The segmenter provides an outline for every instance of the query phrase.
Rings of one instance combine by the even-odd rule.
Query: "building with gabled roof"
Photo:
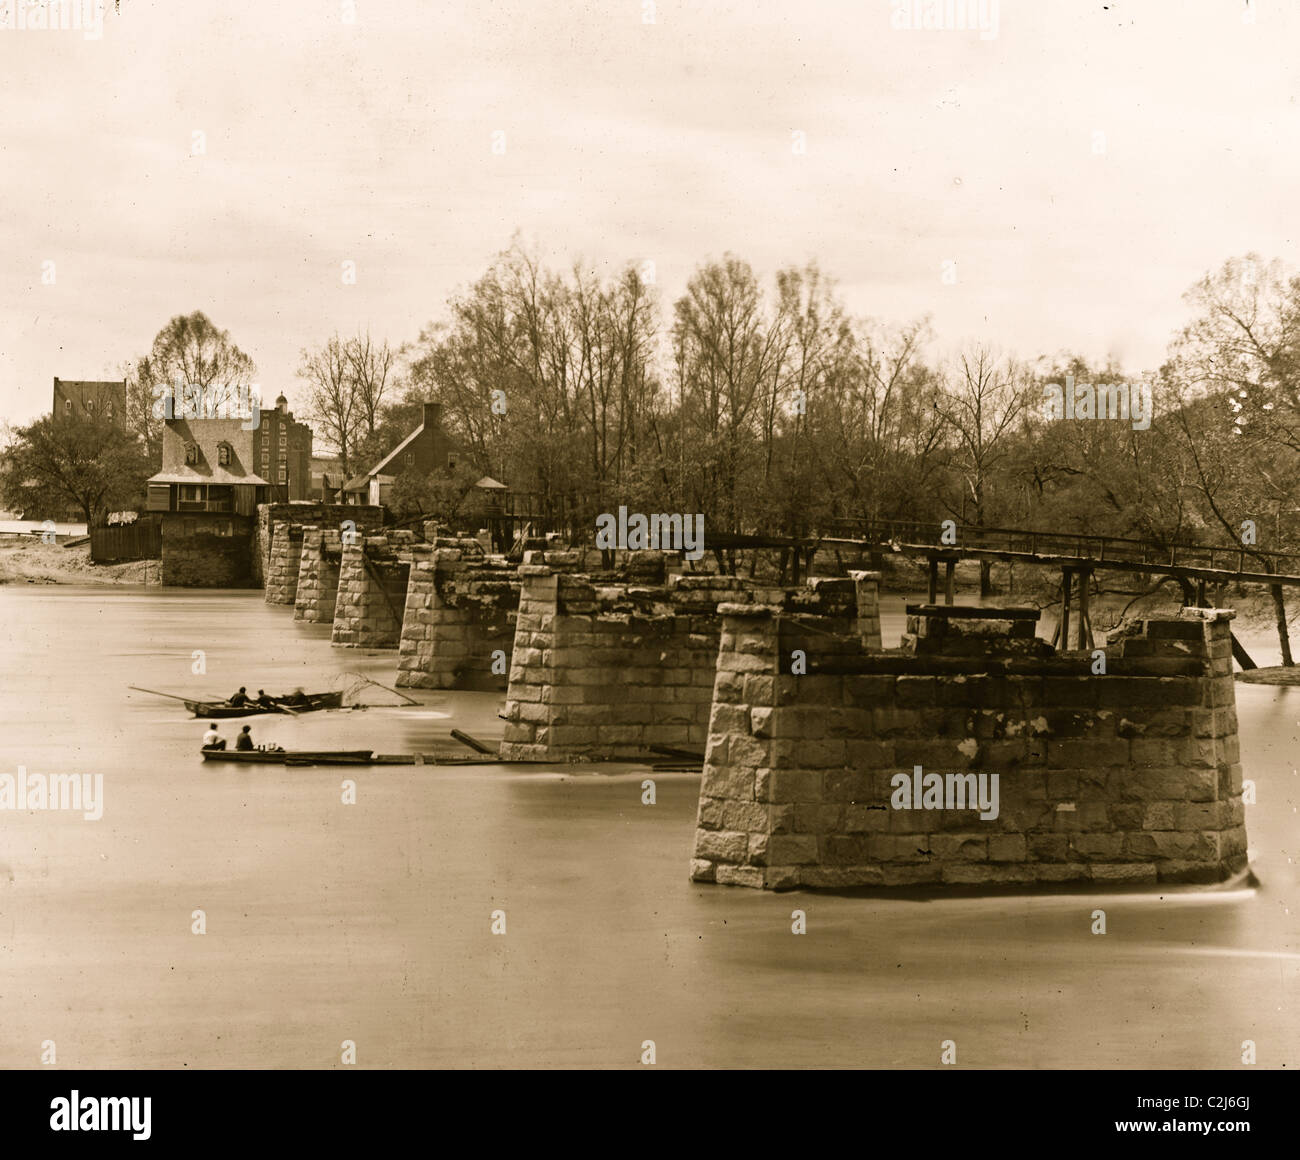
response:
[[[424,475],[439,471],[452,471],[467,458],[463,446],[443,429],[441,423],[442,404],[427,401],[423,406],[423,422],[368,471],[358,474],[344,484],[344,503],[383,505],[388,503],[391,486],[397,475],[409,471]]]

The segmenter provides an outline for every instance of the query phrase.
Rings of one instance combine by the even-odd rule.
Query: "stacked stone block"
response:
[[[541,760],[610,759],[645,756],[653,745],[702,750],[706,738],[714,661],[720,626],[714,610],[720,598],[742,594],[745,584],[735,577],[675,577],[672,588],[600,583],[585,575],[565,575],[546,565],[527,564],[520,569],[522,584],[501,754],[504,758]]]
[[[253,521],[247,517],[210,513],[168,513],[161,521],[160,571],[162,584],[166,586],[221,588],[245,588],[254,586],[253,569]]]
[[[941,609],[912,610],[909,649],[871,656],[851,637],[815,632],[815,624],[794,624],[779,606],[725,604],[691,875],[696,880],[769,888],[1066,883],[1139,884],[1222,881],[1246,867],[1246,841],[1231,655],[1230,610],[1183,609],[1178,618],[1147,620],[1106,648],[1105,673],[1094,673],[1091,658],[1065,657],[1031,648],[1020,626],[998,635],[992,622],[1030,623],[1026,617],[953,615]],[[999,816],[983,821],[975,809],[894,809],[895,774],[915,775],[918,765],[924,773],[999,775]],[[808,649],[807,674],[790,672],[793,649]],[[982,637],[986,657],[972,655],[970,643]]]
[[[848,575],[854,582],[857,601],[858,621],[858,634],[864,648],[868,651],[877,652],[882,650],[882,641],[879,611],[879,592],[882,573],[878,571],[850,570]]]
[[[268,603],[293,605],[296,601],[303,540],[303,527],[284,521],[276,521],[273,526],[270,559],[265,581],[265,599]]]
[[[257,509],[252,556],[253,573],[258,583],[264,585],[270,569],[270,558],[273,545],[273,531],[275,523],[282,521],[302,527],[313,526],[342,530],[349,521],[360,535],[366,534],[367,530],[380,528],[383,521],[383,508],[370,505],[344,505],[294,501],[260,504]]]
[[[410,566],[410,542],[413,538],[409,532],[399,538],[397,534],[365,537],[360,543],[343,546],[331,640],[333,644],[345,647],[398,649],[400,641]],[[404,561],[394,545],[406,551],[407,557]]]
[[[520,598],[520,581],[515,568],[486,564],[480,546],[472,540],[472,550],[461,543],[451,547],[414,545],[400,642],[397,686],[428,688],[473,688],[505,691],[516,630],[515,620]]]
[[[721,628],[717,607],[721,601],[776,599],[793,618],[820,617],[841,634],[856,634],[859,594],[851,580],[815,581],[810,587],[791,590],[761,589],[738,577],[701,574],[671,574],[667,585],[610,584],[586,575],[562,575],[549,566],[527,565],[520,570],[523,582],[505,716],[507,720],[501,756],[532,760],[613,759],[647,756],[654,745],[702,752],[709,735],[715,665]]]
[[[336,608],[342,547],[340,534],[334,527],[304,527],[300,554],[299,575],[295,596],[295,620],[332,625]]]

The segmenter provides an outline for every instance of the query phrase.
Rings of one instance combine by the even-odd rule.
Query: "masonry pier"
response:
[[[1112,636],[1101,673],[1090,653],[1060,653],[1035,635],[1037,610],[911,606],[903,649],[871,654],[858,637],[774,603],[725,603],[691,872],[694,880],[764,888],[974,886],[1074,883],[1139,884],[1222,881],[1246,869],[1246,839],[1231,653],[1230,610],[1185,608],[1176,617],[1148,618]],[[971,792],[979,777],[999,776],[998,816],[985,821],[971,808],[897,808],[898,777],[922,774],[960,775]],[[808,656],[806,673],[793,672],[790,657],[798,650]]]
[[[517,567],[485,560],[479,544],[436,546],[447,541],[438,541],[414,546],[399,646],[397,686],[441,689],[460,688],[505,691],[514,644],[520,585]]]
[[[605,760],[649,756],[658,745],[702,752],[708,739],[716,657],[723,626],[716,610],[721,602],[775,600],[794,615],[813,613],[827,619],[839,632],[880,642],[877,597],[879,573],[860,573],[860,580],[814,580],[810,587],[793,589],[763,588],[746,579],[726,575],[676,574],[657,584],[619,583],[598,576],[562,573],[544,564],[521,567],[522,587],[501,757],[520,760]]]
[[[299,577],[296,588],[294,619],[311,623],[333,623],[337,598],[342,549],[340,533],[336,529],[310,526],[303,529],[303,539],[300,551]]]
[[[358,543],[343,545],[331,642],[338,646],[377,649],[398,648],[401,637],[412,556],[410,550],[415,535],[408,531],[390,531],[385,535],[367,536]]]
[[[303,542],[303,526],[277,520],[273,525],[270,556],[265,579],[265,600],[269,603],[294,605],[296,601]]]

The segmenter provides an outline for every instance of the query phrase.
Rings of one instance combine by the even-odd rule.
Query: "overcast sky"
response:
[[[893,29],[890,0],[657,1],[649,24],[644,0],[485,0],[475,3],[405,0],[122,0],[119,14],[109,2],[100,41],[73,31],[0,30],[0,409],[14,422],[49,411],[52,378],[112,378],[174,314],[202,309],[256,360],[263,396],[298,398],[298,350],[340,329],[408,341],[519,232],[549,260],[607,267],[653,260],[666,313],[696,263],[732,250],[768,279],[780,265],[818,258],[855,312],[898,323],[928,312],[945,343],[979,338],[1027,357],[1069,348],[1137,370],[1157,366],[1185,311],[1180,295],[1204,271],[1248,250],[1296,264],[1300,5],[1264,0],[1248,24],[1243,0],[1001,1],[996,34]],[[356,285],[343,285],[342,262],[356,262]],[[943,283],[943,263],[956,263],[957,284]],[[496,130],[505,131],[505,155],[491,151]]]

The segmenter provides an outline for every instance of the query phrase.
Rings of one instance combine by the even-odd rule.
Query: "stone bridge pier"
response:
[[[471,553],[459,547],[443,548],[428,544],[414,546],[399,651],[397,686],[440,689],[459,688],[502,691],[506,688],[516,629],[515,623],[520,594],[520,579],[514,566],[485,563],[481,553]]]
[[[775,601],[795,616],[819,616],[840,632],[879,638],[876,573],[865,573],[860,580],[815,580],[810,587],[788,590],[757,587],[752,581],[731,575],[669,574],[666,584],[647,585],[582,574],[563,574],[548,566],[528,564],[520,568],[522,587],[500,755],[508,759],[557,760],[606,760],[649,756],[656,745],[703,753],[708,740],[715,665],[720,643],[727,645],[717,607],[723,602]]]
[[[265,582],[265,599],[266,603],[294,605],[296,601],[304,536],[303,526],[286,521],[273,521],[270,555]]]
[[[397,649],[400,641],[415,534],[408,531],[391,531],[384,535],[367,536],[359,543],[342,547],[331,643],[343,647]]]
[[[870,654],[859,637],[799,616],[774,603],[734,602],[720,608],[724,618],[690,874],[697,881],[756,887],[960,887],[1214,883],[1247,869],[1245,818],[1231,654],[1230,610],[1184,609],[1178,617],[1151,617],[1111,635],[1100,670],[1090,654],[1060,653],[1035,635],[1038,610],[912,605],[903,649]],[[796,650],[806,656],[806,667],[790,664]]]
[[[294,619],[310,623],[333,624],[338,588],[342,549],[340,532],[332,527],[306,526],[303,530],[303,538],[300,553],[299,572],[294,601]]]

